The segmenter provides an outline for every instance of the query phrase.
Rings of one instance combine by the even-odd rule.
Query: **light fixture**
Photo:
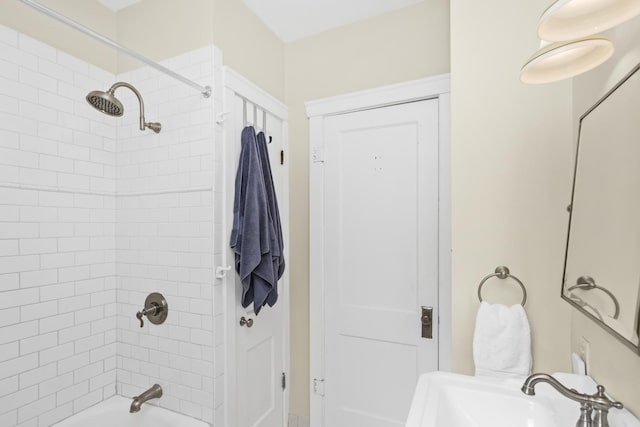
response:
[[[640,0],[557,0],[543,12],[538,25],[538,35],[541,40],[558,41],[577,39],[605,31],[640,14]]]
[[[614,54],[614,45],[610,40],[602,36],[592,36],[573,40],[551,43],[542,41],[540,49],[526,62],[521,71],[520,78],[524,83],[535,84],[549,83],[574,76],[592,69],[603,63]]]

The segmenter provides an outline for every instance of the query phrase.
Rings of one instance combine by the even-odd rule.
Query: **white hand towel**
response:
[[[482,301],[477,314],[473,345],[473,353],[477,376],[510,377],[523,377],[530,374],[532,364],[530,330],[529,323],[524,308],[520,305],[507,306],[499,304],[491,304]]]

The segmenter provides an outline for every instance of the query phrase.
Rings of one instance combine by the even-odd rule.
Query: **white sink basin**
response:
[[[564,397],[548,385],[540,383],[536,387],[536,396],[528,396],[520,391],[524,379],[504,379],[484,378],[441,372],[433,372],[421,376],[414,395],[406,427],[561,427],[574,426],[579,417],[579,404]],[[587,393],[594,393],[596,384],[588,377],[566,374],[553,374],[565,386]],[[626,411],[612,409],[609,416],[610,427],[640,427],[640,422]]]

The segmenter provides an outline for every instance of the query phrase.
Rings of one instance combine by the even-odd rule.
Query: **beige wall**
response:
[[[569,371],[569,306],[560,299],[567,217],[566,207],[570,196],[572,131],[571,120],[571,84],[567,81],[538,86],[525,85],[519,81],[520,67],[537,47],[536,26],[539,15],[549,5],[547,0],[522,2],[451,0],[452,135],[452,231],[453,367],[455,371],[470,374],[474,372],[472,356],[472,338],[478,305],[477,288],[481,279],[499,265],[506,265],[526,286],[529,297],[526,307],[532,330],[534,371]],[[495,293],[515,289],[509,300],[514,304],[521,298],[516,286],[493,279],[482,288]],[[485,297],[492,302],[499,302],[499,297],[488,292]]]
[[[213,44],[213,32],[214,0],[190,0],[178,6],[174,0],[143,0],[138,3],[117,12],[117,22],[116,32],[119,43],[155,61],[159,61],[194,49]],[[130,71],[141,66],[139,62],[123,54],[118,54],[118,72]]]
[[[117,13],[117,31],[119,42],[154,60],[159,60],[207,45],[213,44],[223,51],[224,64],[234,69],[280,100],[284,100],[284,43],[243,4],[242,0],[190,0],[187,7],[176,7],[175,0],[144,0]],[[118,69],[120,73],[140,66],[137,62],[123,55],[118,55]]]
[[[291,413],[304,416],[309,416],[309,258],[308,188],[309,180],[309,156],[308,123],[304,107],[306,101],[449,72],[449,9],[447,0],[431,0],[361,22],[287,44],[286,49],[286,103],[289,108],[290,125],[289,142],[290,146],[291,258],[289,263],[291,282]]]
[[[223,51],[225,65],[234,69],[283,102],[285,97],[285,45],[274,33],[247,8],[241,0],[215,0],[214,29],[214,44]]]
[[[207,45],[214,44],[224,52],[224,62],[279,99],[284,101],[284,44],[239,0],[189,0],[188,6],[177,7],[174,0],[145,0],[115,13],[103,6],[98,1],[78,0],[39,0],[42,4],[111,39],[153,60],[158,61]],[[113,73],[129,71],[142,65],[137,61],[14,0],[0,2],[0,23],[20,31],[59,49]]]
[[[588,367],[589,374],[597,381],[606,386],[608,392],[617,399],[623,402],[625,406],[637,416],[640,416],[640,400],[638,400],[638,379],[640,379],[640,357],[581,313],[572,309],[571,316],[571,344],[573,351],[578,351],[581,337],[585,337],[590,344],[590,363]],[[574,117],[576,121],[582,114],[640,61],[640,46],[637,42],[640,36],[640,18],[636,18],[606,33],[616,45],[616,52],[612,58],[601,66],[574,79],[574,91],[573,103]]]
[[[44,15],[17,1],[1,1],[0,6],[0,24],[13,28],[34,38],[113,73],[117,73],[116,54],[114,50],[75,30]],[[89,28],[111,39],[116,39],[116,14],[104,7],[98,1],[74,0],[41,0],[40,3]]]

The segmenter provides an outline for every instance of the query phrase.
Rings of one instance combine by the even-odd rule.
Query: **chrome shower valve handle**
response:
[[[141,329],[144,325],[144,322],[142,318],[143,318],[143,313],[140,311],[139,310],[136,314],[136,318],[140,321],[140,327]]]
[[[168,305],[166,300],[161,293],[152,293],[147,296],[143,310],[137,312],[136,317],[140,322],[140,328],[144,326],[143,316],[146,316],[149,321],[154,324],[161,324],[166,320],[168,313]]]
[[[141,311],[136,312],[136,317],[140,322],[141,329],[144,325],[143,316],[151,315],[153,316],[157,314],[159,307],[156,303],[152,302],[152,307],[147,309],[148,308],[146,308]]]

